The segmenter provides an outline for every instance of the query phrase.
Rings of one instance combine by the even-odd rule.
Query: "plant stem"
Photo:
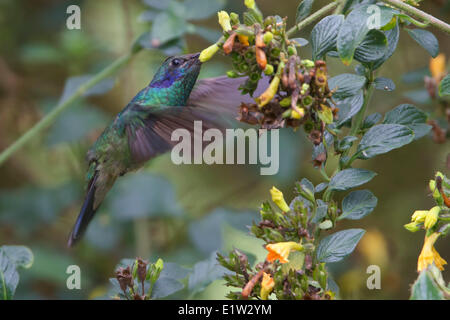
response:
[[[0,166],[10,157],[24,145],[36,136],[40,132],[50,126],[54,122],[61,112],[68,108],[69,106],[79,98],[88,90],[97,84],[101,81],[117,71],[127,64],[135,54],[142,50],[142,47],[138,47],[118,59],[98,73],[88,81],[80,86],[73,94],[63,101],[59,103],[56,107],[12,144],[4,150],[0,155]]]
[[[371,81],[369,81],[368,86],[366,93],[364,97],[364,101],[360,111],[356,114],[355,120],[351,128],[349,135],[352,136],[356,135],[356,134],[360,128],[364,118],[365,113],[374,90],[374,86]]]
[[[416,17],[424,20],[424,21],[446,33],[450,34],[450,25],[445,22],[440,20],[429,14],[412,6],[405,3],[400,0],[381,0],[384,2],[404,11]]]
[[[334,9],[339,5],[341,1],[334,1],[323,7],[300,22],[286,32],[286,35],[289,37],[293,35],[296,32],[307,26],[316,20],[324,16],[330,11]]]

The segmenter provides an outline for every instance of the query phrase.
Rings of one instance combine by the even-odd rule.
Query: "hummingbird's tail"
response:
[[[73,247],[81,238],[86,230],[89,223],[95,214],[96,212],[96,208],[94,209],[95,196],[96,190],[96,181],[100,172],[96,171],[94,175],[89,184],[87,193],[84,202],[74,226],[69,238],[68,243],[68,247]]]

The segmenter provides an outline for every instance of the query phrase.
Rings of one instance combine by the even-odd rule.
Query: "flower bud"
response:
[[[407,230],[411,232],[415,232],[419,230],[420,229],[417,224],[416,222],[412,222],[407,224],[406,225],[405,223],[404,228]]]
[[[230,70],[226,72],[227,76],[230,78],[235,78],[239,77],[239,74],[237,73],[233,70]]]
[[[280,83],[280,79],[278,75],[276,75],[272,80],[269,86],[265,91],[265,92],[255,99],[255,100],[260,108],[262,107],[271,101],[277,92]]]
[[[429,211],[425,218],[424,223],[425,228],[428,229],[432,228],[436,223],[438,220],[441,209],[439,206],[436,206],[429,210]]]
[[[230,18],[227,12],[225,11],[219,11],[218,13],[218,17],[219,23],[221,26],[224,32],[227,32],[231,30]]]
[[[304,108],[297,108],[293,110],[292,111],[291,118],[296,119],[302,119],[304,117],[305,113],[305,112]]]
[[[264,70],[264,74],[267,75],[272,75],[274,71],[274,69],[272,65],[270,64],[266,64],[266,66]]]
[[[262,300],[267,300],[275,285],[274,279],[268,274],[264,272],[263,274],[263,278],[261,282],[261,286],[260,295]]]
[[[205,62],[209,60],[216,54],[219,49],[219,47],[217,43],[215,43],[202,51],[200,54],[199,59],[200,62]]]
[[[416,210],[413,214],[411,218],[411,221],[418,223],[424,222],[426,215],[427,217],[428,211],[426,210]]]
[[[255,0],[245,0],[244,3],[246,7],[250,9],[254,9],[256,5],[255,2]]]
[[[297,55],[297,51],[295,47],[296,46],[288,46],[288,50],[287,48],[288,54],[289,56],[293,55]]]
[[[272,197],[272,201],[284,212],[289,212],[290,210],[290,209],[285,200],[282,192],[275,187],[274,188],[274,185],[270,191]]]
[[[230,16],[230,19],[233,25],[240,24],[239,17],[239,15],[237,13],[231,12],[229,16]]]
[[[280,102],[280,106],[285,107],[287,107],[291,105],[291,96],[283,98]]]
[[[313,68],[315,65],[316,64],[312,61],[307,59],[305,59],[301,61],[301,63],[304,67],[309,68]]]
[[[263,40],[265,44],[269,44],[272,40],[273,38],[273,34],[269,31],[267,32],[265,32],[263,36]]]

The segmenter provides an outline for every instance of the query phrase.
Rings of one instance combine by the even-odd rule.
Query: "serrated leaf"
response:
[[[387,40],[384,32],[377,30],[370,30],[364,39],[359,46],[355,49],[354,58],[358,61],[362,63],[369,63],[377,60],[383,57],[387,50]]]
[[[184,285],[180,282],[173,278],[162,276],[160,276],[157,281],[156,281],[152,290],[151,297],[153,299],[159,299],[164,298],[173,294],[183,289]]]
[[[317,259],[321,262],[329,263],[336,262],[341,260],[352,252],[366,231],[362,229],[349,229],[347,230],[339,231],[322,239],[319,244],[316,251]]]
[[[450,95],[450,75],[448,75],[442,80],[441,81],[439,85],[439,96],[441,97],[445,96]]]
[[[11,300],[13,297],[19,281],[19,275],[16,269],[16,266],[12,259],[11,260],[4,250],[0,247],[0,300]]]
[[[18,267],[26,268],[27,269],[31,267],[33,263],[34,259],[32,251],[27,247],[23,246],[18,246],[14,245],[8,246],[6,245],[1,247],[12,262]]]
[[[373,211],[377,204],[377,198],[368,190],[358,190],[352,192],[343,199],[342,204],[342,209],[343,213],[338,217],[338,220],[344,219],[356,220],[360,219],[364,217]]]
[[[328,188],[332,191],[343,191],[359,186],[368,182],[377,174],[369,170],[362,169],[356,168],[350,168],[341,171],[334,175],[330,180]]]
[[[388,124],[400,124],[404,125],[413,130],[414,134],[414,139],[418,139],[429,133],[432,127],[426,123],[428,118],[427,114],[413,105],[407,104],[403,104],[386,113],[383,123]]]
[[[314,27],[311,33],[310,40],[312,48],[312,57],[314,61],[321,58],[329,51],[333,50],[336,46],[336,41],[339,30],[344,20],[344,15],[331,15],[324,18],[318,23]]]
[[[393,81],[391,79],[382,77],[379,77],[375,79],[373,85],[374,85],[376,89],[386,91],[391,91],[395,90],[395,85]]]
[[[427,270],[423,270],[416,281],[413,285],[410,300],[443,300],[443,295],[441,291],[434,282],[430,274]]]
[[[296,24],[298,24],[300,22],[310,14],[311,10],[314,0],[302,0],[298,6],[297,8],[296,15]]]
[[[340,100],[353,96],[357,95],[364,86],[366,82],[366,77],[354,74],[345,73],[336,76],[329,79],[328,83],[330,90],[337,90],[333,94],[333,98]]]
[[[429,31],[421,29],[406,29],[409,35],[421,46],[428,51],[428,52],[434,59],[439,53],[439,44],[437,38]]]
[[[395,124],[380,124],[373,127],[367,131],[361,140],[357,150],[359,154],[358,159],[368,159],[378,155],[386,153],[394,149],[399,148],[413,141],[414,137],[413,131],[406,126]]]

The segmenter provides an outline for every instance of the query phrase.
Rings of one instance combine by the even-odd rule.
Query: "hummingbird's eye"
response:
[[[182,61],[180,59],[176,58],[173,60],[172,60],[171,64],[176,67],[180,65],[181,65]]]

